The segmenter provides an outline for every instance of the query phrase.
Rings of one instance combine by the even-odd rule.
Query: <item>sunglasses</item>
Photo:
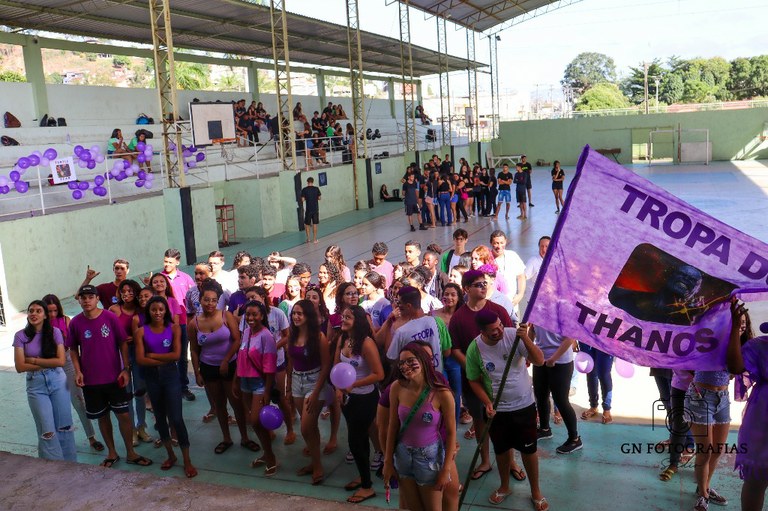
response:
[[[471,287],[478,288],[478,289],[482,288],[486,288],[488,285],[488,283],[484,281],[480,281],[482,282],[476,282],[472,284],[471,283]]]

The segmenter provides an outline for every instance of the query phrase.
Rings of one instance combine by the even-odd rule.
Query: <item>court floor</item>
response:
[[[555,426],[555,439],[540,442],[541,487],[553,510],[624,509],[633,511],[684,509],[692,508],[695,485],[692,465],[681,470],[681,475],[664,484],[656,477],[666,457],[647,448],[666,437],[666,429],[656,407],[657,391],[647,369],[637,367],[633,378],[625,379],[614,374],[613,412],[616,422],[610,425],[578,419],[585,449],[569,456],[555,455],[554,448],[566,439],[564,426]],[[306,460],[302,457],[300,441],[292,447],[282,446],[283,429],[277,431],[277,455],[281,465],[275,478],[266,479],[248,465],[254,454],[235,446],[223,455],[214,455],[213,448],[221,440],[217,424],[200,421],[208,409],[202,389],[192,388],[198,400],[184,403],[185,418],[191,435],[193,460],[200,471],[199,481],[222,485],[221,498],[226,499],[226,486],[272,491],[341,502],[347,495],[342,486],[354,478],[355,468],[344,461],[346,434],[342,423],[338,451],[324,458],[326,478],[324,485],[314,487],[294,473]],[[310,264],[315,273],[327,246],[339,244],[350,267],[359,259],[369,259],[372,243],[383,240],[390,248],[388,260],[393,263],[403,260],[403,243],[412,238],[424,246],[433,242],[447,249],[451,244],[451,234],[457,225],[410,233],[400,204],[390,203],[328,219],[321,218],[319,244],[305,244],[303,232],[285,233],[264,240],[241,240],[238,245],[222,249],[229,261],[237,250],[245,250],[262,257],[275,249]],[[761,240],[768,239],[767,209],[768,167],[762,162],[717,162],[707,166],[635,166],[630,168],[709,214]],[[517,220],[515,208],[508,219],[473,218],[459,225],[470,233],[468,247],[487,242],[491,232],[499,228],[507,234],[509,246],[525,260],[534,254],[539,236],[551,234],[557,220],[551,191],[548,168],[533,168],[533,207],[526,221]],[[0,384],[6,398],[0,401],[0,450],[36,456],[36,437],[24,390],[24,378],[12,370],[11,333],[0,334]],[[527,483],[513,483],[514,494],[500,506],[491,506],[487,499],[499,482],[496,472],[470,485],[466,502],[472,508],[532,509]],[[733,469],[733,455],[725,455],[712,484],[737,507],[740,483]],[[467,426],[459,427],[461,446],[457,461],[462,479],[472,457],[474,443],[461,437]],[[89,449],[76,419],[80,462],[97,464],[103,458]],[[573,401],[579,415],[587,404],[586,382],[581,375]],[[160,471],[159,463],[145,470],[120,463],[114,470],[140,471],[161,477],[169,474]],[[375,482],[379,495],[366,503],[380,508],[397,507],[384,501],[380,480]],[[727,441],[734,444],[742,407],[734,405],[731,411],[734,427]],[[749,307],[758,325],[768,316],[768,310],[763,303]],[[162,462],[161,452],[148,444],[138,447],[140,453]],[[72,299],[64,302],[68,314],[76,314],[78,305]],[[320,421],[323,438],[328,436],[328,421]],[[566,168],[568,184],[574,168]],[[600,219],[595,219],[595,228],[601,228]],[[77,492],[84,487],[80,481]]]

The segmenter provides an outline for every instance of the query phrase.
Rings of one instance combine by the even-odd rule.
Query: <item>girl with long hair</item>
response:
[[[153,296],[147,303],[144,313],[144,325],[135,331],[136,357],[137,363],[143,366],[148,395],[153,406],[157,430],[169,456],[161,466],[161,470],[169,470],[175,465],[177,458],[174,452],[168,421],[173,425],[183,457],[184,471],[187,478],[194,478],[198,473],[191,461],[189,453],[189,438],[182,414],[182,394],[177,365],[181,352],[181,329],[173,320],[167,301],[161,296]]]
[[[437,377],[431,357],[421,345],[412,342],[406,345],[400,353],[395,372],[396,380],[392,385],[390,393],[390,413],[383,473],[385,484],[388,488],[393,478],[397,478],[408,509],[433,511],[441,509],[443,490],[450,482],[456,448],[456,429],[454,399],[448,386]],[[445,438],[441,438],[441,423],[445,430]]]
[[[346,485],[345,489],[352,491],[359,488],[347,501],[351,503],[359,503],[374,497],[375,493],[372,485],[369,441],[369,431],[374,422],[379,395],[376,384],[384,378],[384,372],[377,347],[373,339],[366,311],[361,307],[353,304],[342,312],[341,336],[334,358],[336,363],[344,362],[350,364],[355,368],[356,376],[354,383],[347,389],[336,389],[337,400],[343,404],[342,410],[347,424],[349,449],[352,454],[360,477]]]
[[[290,276],[286,281],[286,290],[284,294],[283,299],[280,303],[279,307],[287,317],[290,316],[291,311],[294,304],[301,299],[301,287],[299,278],[296,276]]]
[[[338,287],[345,281],[342,277],[338,267],[332,262],[327,261],[319,266],[318,273],[318,286],[322,293],[323,300],[325,301],[326,305],[329,310],[335,308],[335,298],[337,293]]]
[[[366,273],[362,281],[362,292],[364,299],[360,304],[370,317],[374,333],[380,329],[384,320],[381,316],[383,309],[390,305],[389,301],[385,296],[386,279],[381,275],[374,271]]]
[[[26,388],[29,405],[36,427],[38,442],[38,456],[43,459],[77,461],[69,391],[67,389],[67,379],[63,368],[66,358],[62,333],[58,328],[54,328],[49,320],[46,303],[36,299],[27,306],[27,326],[15,334],[13,342],[15,368],[18,373],[26,373]]]
[[[333,398],[329,396],[330,388],[327,382],[331,364],[330,348],[325,336],[320,330],[316,306],[308,300],[301,300],[294,305],[291,316],[291,326],[288,341],[288,372],[290,376],[288,389],[293,397],[295,408],[301,412],[301,431],[311,458],[311,464],[300,469],[297,475],[312,475],[312,485],[320,485],[325,477],[321,459],[319,421],[319,415],[326,401]]]
[[[264,476],[275,476],[278,466],[273,449],[270,432],[260,422],[260,412],[263,407],[269,405],[271,392],[274,384],[277,356],[277,349],[274,337],[270,331],[266,309],[263,303],[252,301],[245,304],[245,316],[246,324],[237,358],[237,371],[233,386],[234,394],[243,393],[242,402],[249,422],[254,429],[264,449],[264,455],[252,462],[251,467],[265,465]]]
[[[341,249],[338,245],[331,245],[326,249],[325,256],[325,260],[335,265],[339,271],[343,280],[344,281],[352,281],[350,269],[348,268]]]
[[[66,358],[64,368],[67,379],[67,389],[69,390],[72,405],[77,413],[91,448],[99,452],[104,450],[104,445],[96,439],[93,425],[90,419],[88,419],[85,408],[85,402],[82,389],[75,384],[75,371],[70,357],[69,349],[66,345],[68,334],[69,323],[71,318],[65,315],[59,298],[53,294],[48,294],[41,299],[46,305],[48,318],[52,326],[60,330],[64,341]]]

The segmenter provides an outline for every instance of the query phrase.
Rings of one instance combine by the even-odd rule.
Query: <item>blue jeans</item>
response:
[[[181,384],[179,380],[177,364],[173,362],[157,367],[144,367],[144,374],[148,394],[153,407],[156,420],[156,428],[162,441],[171,441],[169,426],[169,422],[174,427],[180,447],[188,448],[190,444],[187,430],[182,416],[182,397]]]
[[[452,223],[452,213],[450,205],[450,192],[442,192],[438,194],[439,216],[440,220],[443,225]]]
[[[38,438],[38,454],[41,459],[77,461],[74,436],[74,432],[69,391],[67,389],[66,375],[62,367],[26,372],[26,381],[28,401],[36,426]]]
[[[585,352],[591,355],[594,360],[594,369],[587,374],[587,380],[590,408],[597,408],[598,404],[598,381],[601,392],[603,410],[608,412],[611,408],[612,392],[612,380],[611,371],[614,357],[593,347],[580,343],[580,349]]]
[[[135,346],[133,342],[128,344],[129,354],[129,358],[131,365],[131,389],[134,399],[129,401],[129,411],[134,427],[138,428],[146,426],[146,405],[144,397],[147,391],[144,379],[144,368],[136,363]]]
[[[456,424],[458,424],[461,411],[461,393],[462,389],[461,376],[461,364],[452,357],[450,356],[443,359],[444,374],[454,395],[455,405]]]
[[[394,465],[400,477],[405,477],[414,479],[419,486],[429,486],[434,485],[438,475],[444,463],[445,452],[441,440],[424,447],[410,447],[401,442],[396,445],[394,455]]]

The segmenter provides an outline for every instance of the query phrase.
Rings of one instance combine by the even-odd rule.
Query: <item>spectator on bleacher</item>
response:
[[[146,138],[146,133],[144,129],[140,129],[136,131],[135,135],[129,143],[127,147],[130,153],[140,153],[137,146],[139,142],[147,143]],[[151,165],[149,160],[145,160],[144,162],[138,162],[139,167],[144,169],[147,172],[152,172]]]
[[[311,126],[313,130],[318,131],[325,131],[325,127],[322,122],[322,120],[318,111],[314,111],[313,117],[311,121]]]
[[[327,118],[328,116],[332,116],[334,113],[334,108],[333,103],[329,101],[327,106],[323,109],[322,114]]]
[[[330,116],[324,112],[321,115],[320,119],[320,123],[321,129],[320,129],[316,131],[322,132],[324,133],[330,123]]]
[[[345,120],[349,118],[343,109],[343,108],[341,104],[337,104],[336,107],[334,114],[335,119],[340,120]]]
[[[264,108],[262,102],[259,102],[257,105],[255,110],[257,118],[261,119],[263,121],[267,121],[270,117]]]
[[[431,119],[425,112],[423,106],[420,104],[418,104],[415,109],[416,117],[420,118],[422,125],[430,125]]]
[[[311,140],[311,144],[310,155],[315,158],[319,160],[324,164],[330,164],[326,159],[326,153],[325,144],[319,133],[315,132]]]
[[[238,141],[238,146],[247,146],[249,138],[252,131],[252,123],[250,126],[247,117],[247,111],[245,107],[245,99],[240,99],[234,106],[235,123]]]
[[[347,122],[343,141],[345,145],[354,145],[355,143],[354,131],[354,127],[352,123],[348,123]]]
[[[298,102],[293,110],[293,117],[295,121],[298,120],[302,121],[302,123],[307,120],[303,113],[302,108],[301,102]]]
[[[343,146],[343,140],[344,132],[341,124],[337,122],[334,126],[332,132],[330,136],[332,136],[331,141],[334,147],[338,148]]]
[[[302,130],[296,132],[296,145],[297,155],[302,156],[302,155],[306,156],[307,169],[311,169],[313,168],[311,156],[307,152],[307,142],[311,139],[312,135],[312,130],[309,123],[305,122]]]
[[[128,147],[123,138],[122,131],[117,128],[112,131],[111,136],[107,145],[107,155],[115,155],[132,163],[134,160],[134,156],[130,154]]]

